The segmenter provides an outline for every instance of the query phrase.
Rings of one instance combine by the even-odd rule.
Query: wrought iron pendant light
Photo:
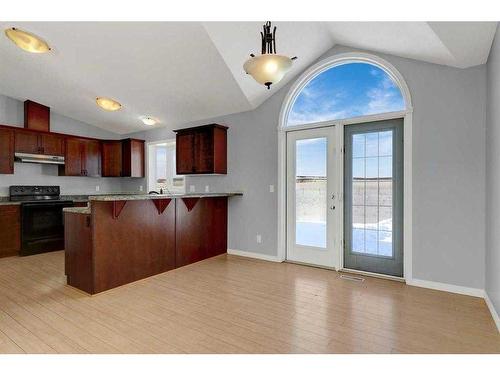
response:
[[[276,41],[275,37],[276,33],[276,26],[271,30],[272,26],[270,20],[263,25],[263,30],[261,33],[261,42],[262,44],[261,55],[257,56],[250,54],[251,57],[245,63],[243,67],[246,73],[251,75],[257,82],[264,85],[269,89],[271,85],[279,82],[290,69],[292,65],[292,61],[298,57],[289,58],[288,56],[280,55],[276,53]]]

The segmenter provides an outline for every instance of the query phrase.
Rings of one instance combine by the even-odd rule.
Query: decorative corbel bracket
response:
[[[122,211],[124,207],[127,202],[126,200],[121,200],[123,201],[113,201],[112,204],[112,213],[113,219],[117,220]]]
[[[192,209],[193,209],[200,198],[182,198],[182,200],[187,208],[189,213]]]
[[[171,199],[152,199],[153,204],[156,206],[159,215],[161,215],[163,213],[168,206],[171,201]]]

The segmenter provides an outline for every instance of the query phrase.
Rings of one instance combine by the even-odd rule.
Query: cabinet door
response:
[[[179,132],[176,137],[176,174],[190,174],[196,171],[194,163],[194,144],[195,136],[193,132]]]
[[[131,177],[144,177],[144,142],[139,140],[132,139],[122,140],[122,151],[123,155],[122,162],[122,176]]]
[[[41,134],[40,137],[41,152],[46,155],[64,156],[64,138],[61,136],[46,134]]]
[[[12,130],[4,129],[0,129],[0,174],[14,174],[14,133]]]
[[[102,143],[102,177],[120,177],[122,174],[122,145],[121,141],[107,141]]]
[[[20,248],[20,205],[2,205],[0,208],[0,257],[10,256],[19,254]]]
[[[194,167],[196,173],[213,173],[213,129],[204,129],[196,132],[194,142]]]
[[[100,142],[96,141],[84,141],[83,144],[84,155],[83,157],[84,163],[83,170],[85,176],[94,177],[99,177],[101,174],[101,151]]]
[[[82,150],[82,144],[80,140],[75,138],[68,138],[66,141],[65,164],[64,167],[64,175],[69,176],[79,176],[83,175]]]
[[[40,153],[39,134],[32,132],[20,131],[16,130],[15,137],[15,152],[24,153],[36,154]]]

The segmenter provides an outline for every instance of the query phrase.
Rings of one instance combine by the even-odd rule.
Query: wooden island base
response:
[[[217,197],[148,199],[144,200],[92,201],[89,212],[65,212],[65,270],[68,284],[90,294],[94,294],[154,275],[227,252],[227,196]]]

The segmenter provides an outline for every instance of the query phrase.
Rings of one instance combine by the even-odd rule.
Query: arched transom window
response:
[[[370,115],[401,111],[405,109],[405,101],[399,88],[388,73],[378,66],[363,62],[351,62],[334,66],[322,72],[310,80],[297,95],[288,116],[287,126],[292,126],[334,120],[338,120]]]

